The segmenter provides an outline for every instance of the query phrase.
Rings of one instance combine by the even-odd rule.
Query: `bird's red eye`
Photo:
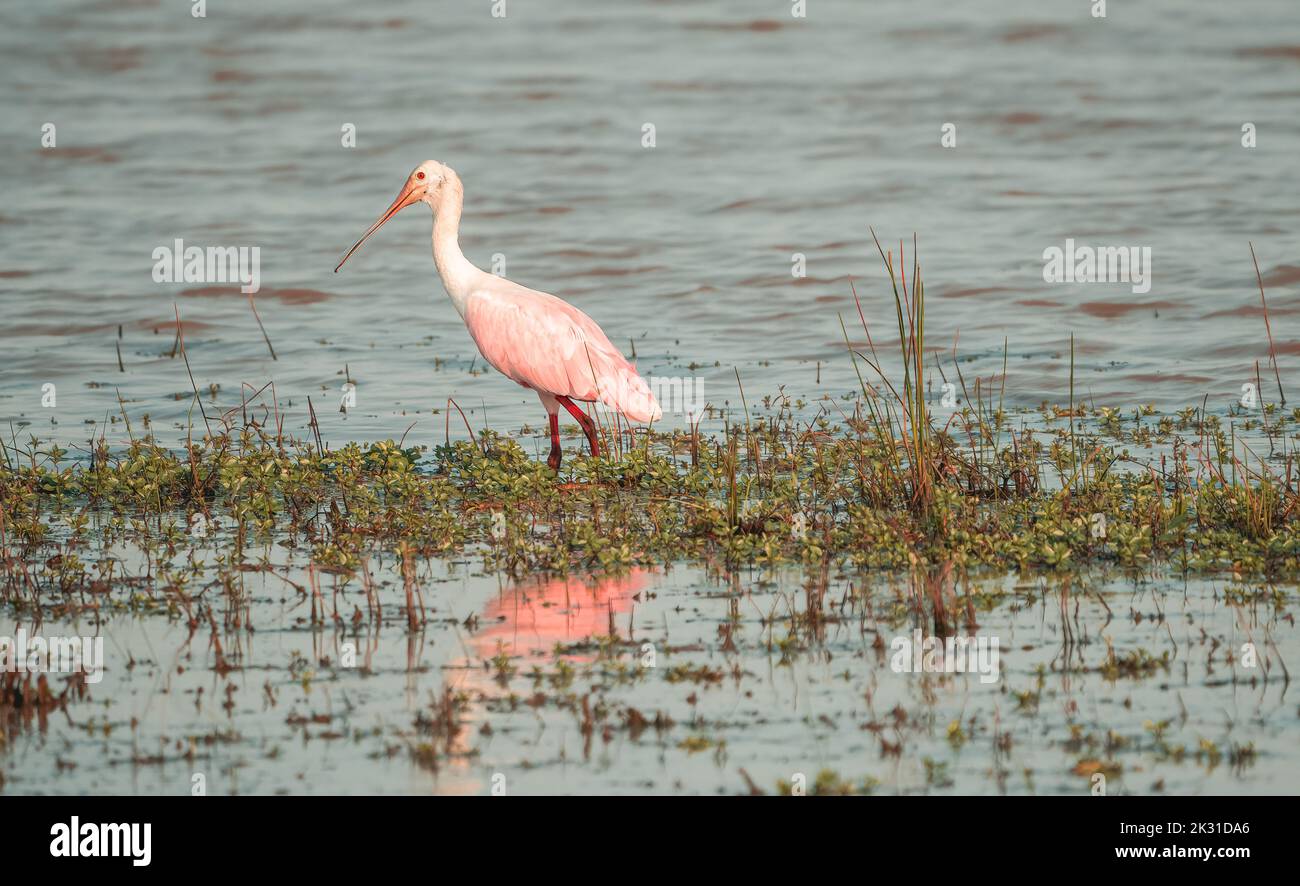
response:
[[[417,179],[422,180],[425,178],[425,173],[421,171],[422,172],[417,172],[417,176],[416,174]]]

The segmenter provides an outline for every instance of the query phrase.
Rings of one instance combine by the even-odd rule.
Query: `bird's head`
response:
[[[435,160],[427,160],[415,168],[410,174],[396,198],[378,220],[344,256],[336,267],[335,273],[359,247],[389,219],[402,209],[418,202],[426,202],[437,213],[445,195],[451,191],[460,189],[460,180],[451,168]]]

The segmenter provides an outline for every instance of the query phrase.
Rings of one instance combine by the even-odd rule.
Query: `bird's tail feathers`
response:
[[[599,398],[601,402],[632,420],[640,422],[653,422],[662,419],[662,410],[645,379],[637,374],[633,365],[601,380],[599,387]]]

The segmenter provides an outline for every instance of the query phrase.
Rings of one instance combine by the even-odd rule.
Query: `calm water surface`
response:
[[[420,579],[429,621],[409,633],[398,587],[382,588],[383,622],[313,629],[307,604],[279,580],[248,574],[246,629],[220,632],[224,658],[236,670],[216,674],[210,630],[156,618],[117,617],[103,624],[108,667],[89,697],[47,717],[6,724],[8,753],[0,756],[8,792],[188,793],[194,773],[203,773],[210,793],[488,793],[503,775],[506,793],[736,793],[755,787],[770,793],[802,772],[810,789],[823,770],[877,793],[1088,793],[1102,763],[1109,793],[1296,793],[1296,698],[1282,667],[1300,660],[1300,635],[1258,588],[1165,576],[991,577],[957,589],[972,602],[974,620],[958,632],[1000,638],[998,681],[985,683],[978,674],[911,674],[893,670],[894,639],[935,628],[913,617],[911,576],[804,577],[791,570],[720,575],[693,568],[641,570],[620,577],[497,580],[464,563],[422,569]],[[466,699],[449,734],[437,733],[437,701],[448,688]],[[367,604],[358,587],[334,597],[330,578],[321,576],[326,595],[345,614]],[[1269,666],[1246,669],[1237,650],[1255,642]],[[83,623],[46,622],[45,634],[96,632]],[[1275,588],[1284,611],[1297,605],[1296,589]],[[419,751],[430,743],[440,751],[432,764]],[[291,566],[284,574],[305,584],[306,573]],[[348,645],[357,652],[355,666],[343,665]],[[592,637],[618,637],[602,648]]]
[[[1028,405],[1066,398],[1069,333],[1076,334],[1079,388],[1101,404],[1228,405],[1268,353],[1247,243],[1253,241],[1265,276],[1284,372],[1300,354],[1300,262],[1294,177],[1300,142],[1300,16],[1292,2],[1140,3],[1095,20],[1077,1],[873,4],[821,0],[799,21],[780,3],[509,4],[506,19],[492,19],[489,4],[256,3],[234,0],[194,20],[186,3],[12,3],[2,15],[5,204],[0,211],[0,279],[6,311],[0,417],[46,438],[80,442],[110,412],[149,413],[159,434],[187,425],[189,379],[173,351],[175,309],[183,314],[190,362],[200,389],[219,384],[218,410],[273,380],[291,429],[306,428],[305,397],[320,403],[327,440],[398,437],[413,423],[411,442],[441,440],[447,397],[474,411],[474,425],[510,430],[541,422],[536,398],[484,368],[434,272],[425,208],[408,209],[336,276],[335,261],[384,208],[413,166],[431,156],[455,166],[467,185],[462,247],[483,268],[499,253],[511,278],[567,298],[595,317],[647,375],[702,377],[709,402],[737,406],[736,368],[752,400],[774,392],[839,396],[856,388],[837,317],[852,320],[851,275],[882,341],[894,318],[868,225],[888,242],[919,235],[929,293],[929,344],[975,359],[967,374],[999,372],[1004,338],[1009,344],[1008,401]],[[244,297],[230,288],[153,282],[153,250],[181,238],[187,244],[261,248],[259,309],[279,359],[272,362]],[[1123,284],[1044,284],[1042,251],[1070,237],[1082,244],[1150,246],[1154,283],[1144,295]],[[357,382],[357,408],[336,414],[346,376]],[[57,147],[41,149],[41,126],[55,123]],[[57,408],[41,408],[43,384],[56,384]],[[1258,147],[1240,146],[1244,122],[1256,125]],[[957,147],[939,146],[944,123],[956,125]],[[806,255],[807,277],[791,276],[794,252]],[[343,125],[356,126],[356,148],[341,147]],[[643,124],[655,125],[655,148],[642,147]]]

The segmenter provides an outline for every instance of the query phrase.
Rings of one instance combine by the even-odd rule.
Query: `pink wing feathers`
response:
[[[497,278],[488,286],[478,290],[466,301],[465,322],[482,355],[502,374],[534,390],[588,402],[600,401],[635,421],[657,421],[663,413],[645,381],[590,317],[561,299]]]

